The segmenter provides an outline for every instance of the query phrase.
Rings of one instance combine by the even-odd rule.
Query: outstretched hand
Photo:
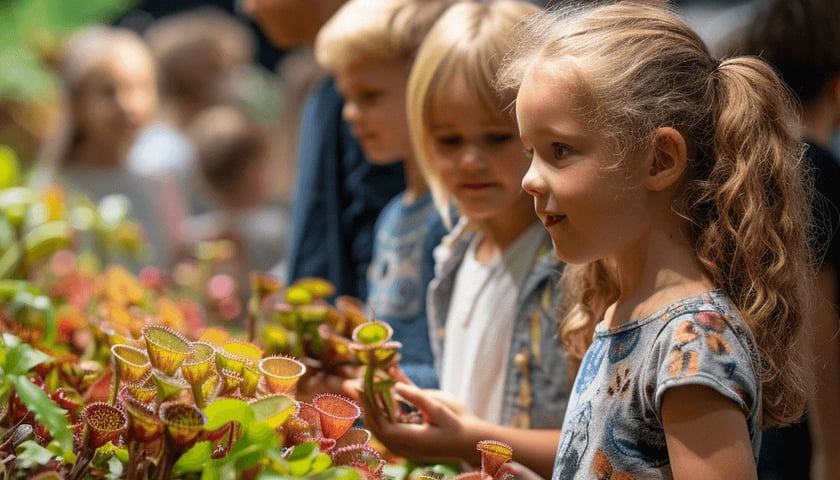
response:
[[[365,426],[384,444],[395,454],[417,459],[442,461],[465,460],[474,463],[479,459],[475,447],[476,441],[470,432],[471,426],[481,421],[476,416],[469,412],[461,402],[451,395],[439,390],[423,390],[413,385],[398,382],[394,388],[396,396],[416,407],[422,416],[424,424],[403,423],[389,420],[387,414],[375,406],[369,404],[362,394],[361,402],[364,412]]]

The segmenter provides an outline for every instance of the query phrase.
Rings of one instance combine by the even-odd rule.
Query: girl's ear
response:
[[[645,187],[651,191],[659,191],[667,189],[676,183],[681,177],[687,166],[687,149],[684,137],[675,129],[670,127],[663,127],[657,129],[654,133],[652,157],[650,161],[649,172],[645,182]]]

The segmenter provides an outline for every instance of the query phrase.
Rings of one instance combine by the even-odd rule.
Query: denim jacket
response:
[[[569,394],[568,377],[563,352],[557,339],[557,308],[560,298],[558,281],[563,265],[554,254],[549,236],[546,232],[518,297],[503,397],[502,424],[522,428],[561,429]],[[427,310],[432,350],[435,356],[436,367],[440,370],[447,316],[457,273],[471,241],[477,233],[463,219],[435,250],[435,277],[429,285],[427,296]]]

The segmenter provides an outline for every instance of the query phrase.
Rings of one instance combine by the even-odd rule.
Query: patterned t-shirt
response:
[[[603,322],[597,326],[594,341],[586,353],[576,379],[565,417],[552,480],[605,478],[638,479],[673,479],[660,412],[664,391],[675,386],[700,385],[710,388],[737,403],[744,413],[756,458],[760,441],[759,417],[761,408],[760,382],[754,367],[755,344],[736,308],[722,292],[714,291],[680,301],[651,316],[609,330]]]
[[[389,323],[394,331],[393,340],[402,342],[400,366],[408,377],[421,388],[438,388],[438,377],[431,348],[425,302],[427,287],[433,277],[434,269],[433,249],[438,245],[446,231],[429,193],[411,204],[405,203],[404,193],[394,198],[385,208],[377,221],[373,254],[368,272],[368,303],[377,319]]]

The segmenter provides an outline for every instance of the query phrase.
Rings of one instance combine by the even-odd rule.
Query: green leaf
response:
[[[256,419],[267,422],[272,428],[276,428],[283,424],[291,415],[295,413],[297,407],[295,401],[286,395],[280,394],[267,396],[253,402],[250,405],[254,412]]]
[[[122,13],[126,11],[136,2],[132,0],[87,0],[83,2],[69,2],[65,0],[41,0],[47,7],[48,12],[52,13],[51,18],[54,27],[58,29],[72,29],[85,24],[96,22],[107,22],[115,19]]]
[[[205,430],[212,431],[222,427],[232,421],[236,422],[244,427],[255,421],[255,414],[251,406],[242,400],[234,399],[221,399],[215,401],[202,410],[207,418],[207,422],[205,426]]]
[[[7,377],[13,384],[22,402],[34,415],[37,421],[46,427],[52,436],[54,441],[65,451],[73,451],[73,436],[66,416],[68,412],[60,407],[48,397],[46,393],[24,376],[16,375],[8,375]]]
[[[20,174],[20,162],[15,151],[6,145],[0,145],[0,189],[9,188],[18,184]],[[4,239],[3,235],[9,232],[0,233],[0,245],[8,245],[2,243]],[[7,227],[9,222],[4,222]]]
[[[279,447],[279,441],[276,433],[270,426],[263,422],[255,422],[248,425],[229,453],[227,458],[230,462],[234,463],[239,470],[255,466],[261,459],[266,457],[268,451]]]
[[[0,64],[5,65],[4,74],[0,79],[0,99],[13,99],[26,102],[38,102],[50,96],[50,92],[57,91],[57,83],[54,73],[50,70],[49,66],[39,59],[36,53],[20,45],[12,45],[0,50]]]
[[[295,476],[303,476],[309,473],[315,459],[320,453],[320,451],[317,444],[309,442],[296,445],[288,459],[290,467],[290,475]]]
[[[312,442],[306,442],[294,446],[292,451],[288,458],[290,462],[305,458],[308,458],[313,456],[320,452],[317,444]]]
[[[314,457],[312,464],[310,468],[310,473],[314,474],[322,472],[332,466],[332,460],[330,456],[326,454],[322,453]]]
[[[5,302],[12,297],[19,291],[28,289],[32,290],[35,287],[30,283],[26,281],[18,280],[4,279],[0,281],[0,298]]]
[[[202,471],[201,480],[237,480],[237,472],[232,464],[225,463],[219,464],[219,460],[214,460],[210,468],[206,468]]]
[[[52,452],[46,448],[41,446],[35,440],[27,440],[18,445],[16,452],[15,466],[19,468],[26,469],[39,465],[46,465],[54,456]]]
[[[1,365],[7,375],[26,375],[31,369],[40,364],[54,360],[50,356],[36,349],[25,343],[21,342],[6,351],[5,360]]]
[[[187,472],[194,472],[201,471],[211,459],[213,445],[208,441],[202,441],[195,444],[188,450],[182,454],[176,462],[173,467],[176,471]]]
[[[301,477],[307,474],[310,470],[312,464],[313,458],[306,457],[308,458],[299,459],[294,461],[290,461],[290,475],[294,477]]]
[[[338,467],[336,468],[331,468],[320,473],[305,477],[309,480],[361,480],[365,479],[359,471],[345,467]]]
[[[109,459],[113,457],[124,463],[128,463],[128,450],[125,448],[115,446],[111,441],[109,441],[97,450],[98,455],[108,455]]]

